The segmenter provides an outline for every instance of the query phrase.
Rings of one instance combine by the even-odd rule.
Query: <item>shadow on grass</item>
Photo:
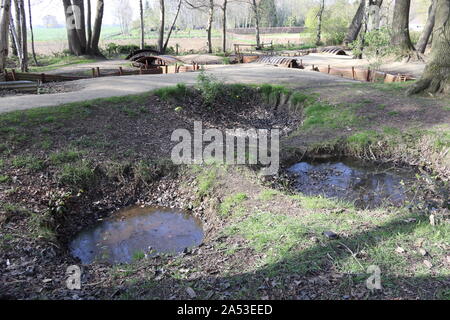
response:
[[[368,262],[358,258],[350,252],[363,245],[366,250],[373,249],[391,236],[405,236],[414,232],[418,227],[427,222],[426,216],[410,215],[399,218],[370,230],[358,233],[348,237],[330,241],[328,246],[317,244],[310,248],[300,251],[291,253],[273,263],[265,265],[257,270],[221,277],[203,277],[188,281],[171,278],[166,278],[158,281],[154,280],[142,281],[123,289],[118,297],[124,299],[167,299],[171,296],[183,299],[190,299],[183,288],[192,287],[197,293],[197,299],[259,299],[265,296],[271,299],[340,299],[354,289],[356,285],[366,293],[360,298],[379,299],[392,299],[396,298],[405,299],[449,299],[449,293],[450,279],[443,276],[419,275],[399,275],[391,272],[397,262],[393,254],[393,260],[385,259]],[[343,263],[349,259],[359,260],[356,264],[360,265],[360,271],[342,274],[340,280],[327,280],[317,283],[316,279],[325,278],[336,272],[332,265]],[[367,267],[371,265],[377,265],[381,270],[381,284],[384,289],[372,292],[365,288],[365,283],[371,274],[366,273]],[[417,221],[409,224],[403,220],[413,217]],[[270,285],[274,279],[277,285]],[[212,298],[210,292],[214,292]]]

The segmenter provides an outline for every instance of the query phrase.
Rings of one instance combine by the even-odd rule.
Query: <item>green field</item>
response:
[[[35,28],[34,31],[35,41],[41,42],[48,41],[56,41],[66,39],[67,36],[65,28]],[[138,29],[132,29],[130,35],[124,35],[120,34],[120,27],[116,26],[104,26],[102,29],[101,40],[115,40],[136,39],[140,39],[140,34]],[[192,38],[205,37],[206,35],[205,30],[185,30],[181,31],[174,31],[171,36],[173,38]],[[147,32],[146,37],[148,39],[156,39],[158,35],[155,31],[153,32]],[[213,30],[213,37],[220,37],[221,35],[218,30]]]

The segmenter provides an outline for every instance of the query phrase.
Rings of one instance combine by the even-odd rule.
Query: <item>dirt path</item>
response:
[[[122,96],[147,92],[158,88],[172,86],[178,83],[194,84],[199,73],[182,73],[180,74],[127,76],[119,77],[108,77],[75,81],[71,82],[80,88],[79,91],[47,95],[29,95],[5,97],[0,99],[0,113],[46,106],[56,106],[61,104],[118,96]],[[221,66],[208,66],[207,71],[215,76],[220,80],[229,83],[235,83],[258,84],[262,83],[283,84],[302,89],[313,88],[321,86],[333,87],[343,83],[348,83],[353,81],[315,72],[295,69],[290,69],[254,64]]]

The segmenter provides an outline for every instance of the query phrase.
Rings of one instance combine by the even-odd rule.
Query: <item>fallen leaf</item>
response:
[[[419,252],[422,256],[424,256],[428,255],[428,253],[425,249],[421,248],[420,247]]]
[[[395,250],[396,252],[400,254],[405,252],[405,250],[401,247],[397,247]]]
[[[424,260],[423,262],[428,268],[432,268],[433,267],[432,263],[428,260]]]

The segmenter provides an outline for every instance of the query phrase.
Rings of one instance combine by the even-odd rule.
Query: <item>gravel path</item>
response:
[[[56,106],[61,104],[118,96],[122,96],[147,92],[162,87],[172,86],[178,83],[184,83],[190,85],[195,83],[198,73],[191,72],[187,73],[160,75],[145,75],[114,77],[80,80],[72,82],[75,86],[80,87],[79,91],[54,94],[13,96],[0,98],[0,113],[46,106]],[[265,83],[289,85],[298,88],[314,88],[326,86],[333,86],[353,81],[316,72],[294,69],[280,68],[272,66],[252,64],[244,65],[216,66],[208,66],[207,72],[216,76],[219,80],[229,83],[239,83],[254,84]]]

